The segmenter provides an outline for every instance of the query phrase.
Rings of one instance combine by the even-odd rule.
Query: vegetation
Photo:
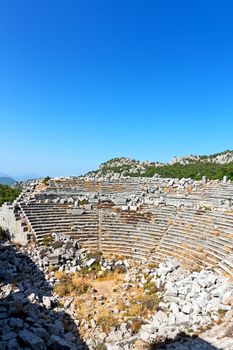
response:
[[[90,267],[80,269],[80,271],[70,274],[58,270],[53,273],[57,281],[54,287],[54,292],[58,294],[65,301],[68,296],[74,298],[74,308],[77,313],[76,315],[80,323],[80,334],[85,337],[87,323],[91,325],[91,322],[103,332],[108,333],[113,329],[117,330],[122,323],[126,322],[132,333],[136,334],[144,323],[146,319],[150,318],[152,314],[156,311],[161,300],[156,287],[149,275],[145,275],[146,281],[144,287],[136,285],[131,287],[122,293],[122,286],[125,282],[124,273],[114,270],[110,270],[102,271],[99,262],[101,258],[101,252],[90,253],[87,258],[94,257],[98,260]],[[102,350],[101,345],[97,348]],[[104,273],[104,277],[101,273]]]
[[[46,176],[41,182],[42,184],[47,185],[48,185],[48,183],[51,178],[48,176]]]
[[[9,202],[11,203],[18,197],[21,192],[21,188],[19,187],[17,187],[13,188],[7,185],[0,185],[0,206],[5,202]]]
[[[91,289],[91,285],[85,279],[78,277],[75,273],[72,277],[72,275],[69,276],[65,274],[61,274],[60,279],[60,283],[56,284],[54,287],[54,292],[60,295],[61,296],[66,296],[75,293],[75,295],[80,295],[84,294],[89,290]],[[56,274],[57,278],[58,274]]]
[[[144,321],[141,319],[136,317],[132,319],[130,326],[130,328],[133,334],[139,333],[138,332],[143,324],[144,324]]]
[[[48,234],[44,236],[43,239],[43,245],[49,247],[54,243],[54,239],[51,234]]]
[[[79,201],[79,205],[81,206],[82,205],[89,204],[89,201],[87,199],[83,199]]]
[[[125,316],[129,318],[133,317],[137,317],[139,316],[145,318],[147,318],[150,313],[156,310],[160,301],[159,297],[156,293],[152,295],[146,294],[144,290],[142,289],[138,289],[135,294],[131,296],[131,299],[129,296],[129,301],[130,307],[127,307],[125,311]]]
[[[102,174],[105,175],[109,172],[117,173],[128,172],[130,170],[131,166],[132,165],[124,164],[120,165],[122,166],[110,166],[112,167],[107,166],[103,166],[101,170]]]
[[[222,164],[216,163],[215,160],[218,156],[223,156],[227,154],[231,155],[233,152],[232,150],[226,150],[226,151],[210,155],[195,156],[196,158],[187,157],[188,164],[175,163],[173,164],[160,165],[155,163],[141,163],[142,166],[141,168],[136,170],[135,166],[141,164],[133,159],[129,160],[122,158],[115,158],[104,163],[100,167],[96,172],[100,171],[103,176],[109,173],[122,173],[126,176],[135,177],[140,176],[147,177],[151,177],[158,173],[161,177],[178,178],[192,178],[196,180],[200,180],[203,176],[207,176],[208,178],[213,180],[218,179],[222,179],[225,174],[229,179],[233,180],[233,162]]]
[[[214,180],[218,179],[222,179],[225,174],[231,180],[233,180],[233,162],[226,164],[220,164],[208,162],[195,161],[185,165],[178,163],[158,167],[152,166],[147,166],[145,172],[141,174],[136,175],[136,174],[127,173],[128,176],[136,176],[151,177],[158,173],[161,177],[180,178],[178,179],[185,178],[192,178],[195,180],[201,180],[202,176],[206,176],[210,179]]]
[[[146,294],[150,295],[154,295],[157,291],[157,289],[155,283],[151,281],[147,281],[144,285],[143,287],[145,292],[146,292]]]
[[[103,332],[108,333],[109,333],[112,327],[117,327],[119,324],[119,322],[116,316],[112,315],[108,310],[106,310],[101,313],[99,313],[96,321],[96,325],[101,328]]]

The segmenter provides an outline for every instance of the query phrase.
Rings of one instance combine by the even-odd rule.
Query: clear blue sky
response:
[[[0,172],[15,174],[31,172],[41,175],[61,175],[78,174],[94,168],[101,162],[117,156],[123,156],[156,161],[167,161],[172,157],[191,153],[207,154],[233,148],[233,0],[194,0],[37,0],[0,0],[0,115],[1,123],[0,152]]]

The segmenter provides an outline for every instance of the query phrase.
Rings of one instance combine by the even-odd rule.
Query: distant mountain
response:
[[[40,176],[34,173],[29,173],[16,176],[12,176],[12,175],[0,172],[0,184],[4,184],[11,185],[16,182],[22,182],[33,179],[38,178],[40,178]]]
[[[185,178],[192,178],[198,180],[203,176],[206,176],[210,179],[222,179],[225,174],[229,179],[233,180],[233,150],[226,150],[226,151],[210,155],[190,155],[182,157],[174,157],[169,163],[163,163],[147,161],[140,161],[133,159],[123,157],[115,158],[101,164],[97,170],[87,173],[86,176],[90,178],[112,178],[117,179],[126,176],[134,177],[139,176],[150,177],[155,176]]]
[[[0,184],[7,185],[12,185],[16,182],[13,178],[5,176],[1,176],[0,179]]]

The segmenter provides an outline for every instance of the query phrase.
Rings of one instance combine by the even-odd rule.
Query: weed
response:
[[[111,331],[111,328],[119,326],[118,325],[118,321],[116,317],[112,315],[108,312],[104,311],[103,313],[98,315],[96,322],[96,325],[101,328],[103,332],[108,333]]]
[[[139,333],[138,332],[143,324],[144,324],[143,320],[142,320],[138,318],[133,318],[135,319],[132,319],[130,326],[130,328],[133,334]]]
[[[54,243],[54,240],[51,234],[48,234],[44,236],[43,239],[43,245],[49,247]]]

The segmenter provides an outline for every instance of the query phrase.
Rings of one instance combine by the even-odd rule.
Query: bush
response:
[[[65,296],[70,295],[75,292],[75,295],[81,295],[86,293],[91,289],[91,285],[89,284],[85,278],[81,278],[76,274],[70,275],[66,274],[63,272],[57,271],[55,274],[56,278],[59,279],[59,283],[54,286],[54,292],[60,295],[61,296]]]
[[[143,287],[145,292],[149,295],[152,295],[156,293],[157,292],[157,288],[154,282],[149,281],[145,283]]]
[[[51,234],[48,234],[44,236],[43,239],[43,245],[49,247],[53,245],[54,243],[54,239]]]
[[[87,199],[83,199],[79,201],[79,205],[82,205],[89,204],[89,201]]]
[[[125,312],[125,316],[130,317],[139,317],[137,316],[143,317],[147,317],[150,312],[156,310],[160,301],[160,300],[157,294],[155,293],[152,295],[145,294],[145,292],[141,290],[139,290],[137,294],[130,299],[130,306]]]
[[[107,311],[105,311],[101,314],[100,312],[98,315],[98,319],[97,317],[96,323],[97,327],[100,327],[104,333],[109,333],[111,330],[111,328],[116,327],[118,326],[118,322],[117,317],[114,316]]]
[[[142,320],[138,318],[134,318],[131,322],[130,327],[131,330],[133,334],[139,333],[138,332],[143,324],[144,324],[143,320]]]
[[[48,183],[51,178],[48,176],[47,176],[40,182],[43,184],[48,185]]]

